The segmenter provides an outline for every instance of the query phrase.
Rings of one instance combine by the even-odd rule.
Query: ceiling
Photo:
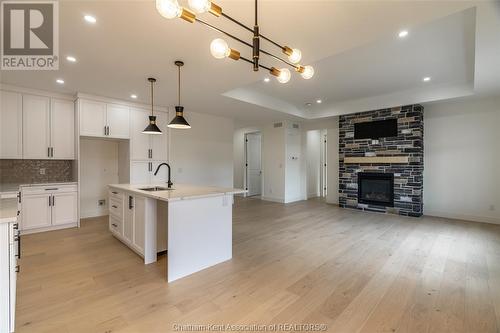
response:
[[[231,117],[248,124],[283,119],[312,119],[388,106],[446,99],[475,94],[497,94],[500,90],[500,1],[276,1],[260,1],[260,32],[280,42],[302,50],[304,64],[312,64],[316,69],[316,75],[310,81],[293,74],[290,83],[262,82],[269,75],[264,70],[254,73],[249,64],[228,59],[218,60],[210,56],[209,45],[219,34],[198,24],[190,24],[182,20],[166,20],[158,14],[152,1],[60,1],[60,55],[63,60],[68,54],[77,57],[77,63],[61,62],[59,71],[2,71],[0,81],[6,84],[72,94],[79,92],[132,101],[129,96],[136,93],[139,102],[150,103],[147,76],[155,76],[158,80],[155,105],[170,106],[177,104],[177,82],[175,60],[184,59],[182,83],[182,102],[186,110]],[[230,15],[251,25],[253,11],[253,1],[216,1]],[[250,34],[225,20],[204,13],[203,19],[250,41]],[[228,39],[231,47],[239,49],[244,56],[250,56],[250,50]],[[91,26],[82,19],[85,14],[95,15],[97,23]],[[280,63],[264,55],[262,64],[281,67]],[[400,39],[397,35],[403,28],[409,31],[408,37]],[[262,46],[279,54],[279,50],[264,42]],[[66,81],[62,87],[54,81],[61,77]],[[424,76],[432,77],[430,82],[421,82]],[[304,105],[309,102],[314,103],[310,108]],[[315,104],[319,97],[324,103]],[[186,6],[187,0],[178,0]]]

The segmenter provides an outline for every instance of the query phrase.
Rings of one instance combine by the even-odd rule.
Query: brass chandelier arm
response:
[[[195,21],[204,25],[210,28],[231,38],[253,49],[253,45],[217,27],[205,21],[198,18],[196,18]],[[295,69],[297,69],[297,65],[291,63],[277,56],[276,56],[269,52],[262,49],[260,49],[260,53],[261,52],[294,68]],[[252,31],[254,30],[249,29]]]

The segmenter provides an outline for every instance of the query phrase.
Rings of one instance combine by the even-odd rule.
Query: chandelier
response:
[[[204,25],[218,32],[223,34],[252,49],[252,59],[241,56],[240,52],[234,49],[230,48],[227,42],[220,38],[213,40],[210,45],[211,54],[218,59],[229,58],[235,60],[242,60],[253,65],[253,71],[257,71],[261,68],[268,70],[271,75],[275,76],[280,83],[288,83],[291,77],[291,71],[287,68],[278,68],[266,66],[260,63],[260,57],[261,53],[269,56],[291,67],[305,79],[309,79],[313,77],[314,73],[314,69],[311,65],[304,66],[299,63],[302,57],[301,50],[282,45],[261,34],[259,30],[258,19],[258,7],[257,0],[255,0],[255,23],[253,28],[247,26],[223,12],[222,8],[209,0],[188,0],[191,10],[181,7],[177,0],[156,0],[156,9],[162,16],[169,19],[180,18],[190,23],[196,22]],[[252,43],[247,42],[237,37],[232,34],[222,30],[207,22],[196,17],[196,14],[200,14],[208,12],[217,17],[222,17],[238,25],[253,34]],[[287,55],[288,61],[282,58],[262,49],[260,45],[260,39],[262,39],[279,48],[283,54]]]

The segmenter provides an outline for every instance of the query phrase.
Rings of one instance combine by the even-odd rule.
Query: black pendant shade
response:
[[[176,111],[176,115],[173,119],[168,125],[169,128],[180,129],[190,129],[191,127],[190,125],[184,117],[183,115],[184,108],[181,104],[180,100],[181,92],[180,94],[181,76],[181,71],[180,73],[181,68],[184,64],[182,61],[178,60],[174,62],[176,63],[175,64],[178,68],[178,106],[175,106]]]
[[[168,127],[170,128],[183,129],[190,129],[191,127],[190,125],[183,116],[183,111],[184,107],[182,106],[177,106],[175,107],[176,111],[176,115],[173,120],[169,123]]]
[[[142,133],[145,134],[162,134],[161,130],[159,128],[156,124],[156,116],[149,116],[150,123],[149,124],[143,131]]]
[[[151,134],[155,135],[162,134],[161,130],[159,128],[156,124],[156,116],[154,116],[154,93],[153,95],[154,88],[154,84],[157,80],[154,78],[148,78],[148,80],[151,84],[151,116],[149,116],[149,123],[142,133],[145,134]]]

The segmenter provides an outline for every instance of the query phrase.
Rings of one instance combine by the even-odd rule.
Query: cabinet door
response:
[[[126,195],[125,200],[124,215],[123,222],[124,220],[123,227],[123,236],[125,240],[126,241],[131,244],[133,243],[133,233],[135,212],[134,208],[134,204],[135,198],[132,196]]]
[[[151,139],[152,159],[158,161],[163,161],[168,159],[167,154],[168,147],[167,143],[168,138],[167,131],[168,127],[167,126],[169,120],[168,118],[168,114],[163,112],[154,112],[157,117],[157,125],[163,133],[160,135],[150,135]]]
[[[130,150],[131,154],[130,159],[133,160],[149,160],[149,153],[151,138],[149,138],[153,135],[144,134],[141,132],[145,129],[149,122],[148,118],[149,112],[139,109],[132,109],[130,113],[131,122],[130,129]]]
[[[22,230],[27,230],[31,229],[51,226],[51,208],[49,205],[49,199],[50,195],[46,194],[39,195],[35,195],[23,196],[21,206],[22,204],[21,214],[22,212]]]
[[[125,106],[111,104],[107,104],[107,125],[109,126],[109,130],[108,137],[127,139],[130,137],[130,121],[129,108]]]
[[[50,143],[49,118],[50,120],[50,98],[31,95],[23,95],[23,159],[46,159],[50,158],[48,150]]]
[[[51,146],[53,149],[53,159],[61,159],[70,160],[75,158],[75,148],[74,135],[75,119],[74,102],[63,100],[52,99],[51,104]]]
[[[106,116],[106,104],[104,103],[85,100],[79,100],[80,118],[80,136],[88,136],[103,137],[105,136]]]
[[[146,215],[145,198],[141,197],[134,197],[134,213],[135,211],[134,229],[133,246],[139,253],[144,254],[145,240],[145,219]]]
[[[130,183],[133,184],[149,184],[151,181],[151,168],[152,170],[151,162],[143,161],[132,161],[131,163],[130,178]]]
[[[67,193],[53,193],[52,219],[52,225],[59,225],[73,223],[77,222],[77,192],[71,192]]]
[[[0,108],[0,158],[5,159],[22,159],[22,94],[0,91],[0,99],[1,103]]]
[[[154,173],[158,167],[163,162],[159,161],[161,162],[152,162],[151,182],[152,183],[156,184],[165,183],[168,181],[168,169],[166,166],[162,166],[157,175],[155,177]]]

